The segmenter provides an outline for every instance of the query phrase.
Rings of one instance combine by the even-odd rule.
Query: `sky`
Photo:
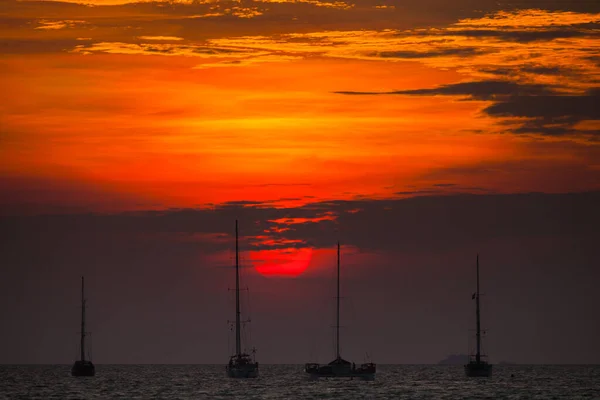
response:
[[[259,363],[327,362],[331,360],[336,241],[342,244],[342,356],[358,363],[368,358],[377,363],[435,363],[449,355],[469,352],[474,318],[475,259],[480,254],[485,349],[493,362],[544,363],[600,363],[600,326],[595,305],[600,304],[600,228],[600,2],[583,0],[525,0],[508,2],[483,0],[238,0],[163,1],[93,0],[88,2],[0,0],[0,305],[0,363],[71,363],[76,355],[80,275],[86,277],[95,363],[226,363],[233,347],[229,321],[234,318],[234,223],[239,219],[244,290],[242,312],[248,318],[244,347],[256,346]]]

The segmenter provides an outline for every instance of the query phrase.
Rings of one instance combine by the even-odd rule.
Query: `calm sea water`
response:
[[[375,382],[342,380],[307,381],[300,365],[261,365],[261,377],[254,380],[234,380],[226,377],[224,365],[97,365],[96,376],[91,378],[76,378],[70,376],[70,365],[29,366],[0,366],[0,399],[152,399],[325,399],[329,398],[352,399],[600,399],[600,366],[494,366],[494,377],[485,379],[465,378],[462,366],[436,366],[378,365],[378,373]]]

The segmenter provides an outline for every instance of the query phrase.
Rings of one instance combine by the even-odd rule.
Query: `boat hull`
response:
[[[375,380],[376,368],[375,364],[366,364],[357,368],[351,368],[349,364],[345,365],[331,365],[305,364],[305,371],[308,375],[309,379],[313,380],[323,378],[343,378],[367,380]]]
[[[313,380],[335,378],[359,379],[363,380],[372,381],[375,379],[375,373],[308,373],[309,379]]]
[[[258,378],[259,374],[258,364],[247,364],[245,365],[240,365],[226,366],[226,370],[228,377],[233,378]]]
[[[71,372],[72,376],[82,377],[89,376],[95,376],[95,367],[91,361],[76,361],[72,367]]]
[[[465,365],[464,367],[466,376],[469,377],[491,377],[492,373],[492,365],[487,363],[477,363],[473,362]]]

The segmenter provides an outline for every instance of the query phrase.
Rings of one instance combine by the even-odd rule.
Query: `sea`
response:
[[[2,365],[0,369],[0,399],[600,399],[600,366],[581,365],[495,365],[492,378],[465,378],[462,366],[446,365],[379,365],[375,381],[336,379],[311,381],[305,378],[302,365],[260,365],[260,378],[244,380],[226,378],[224,365],[96,365],[96,377],[71,377],[69,365]]]

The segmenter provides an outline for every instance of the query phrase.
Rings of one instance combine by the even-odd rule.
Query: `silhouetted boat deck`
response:
[[[325,365],[321,365],[317,363],[305,363],[305,371],[311,379],[328,378],[358,378],[368,380],[374,380],[376,371],[376,364],[372,363],[365,363],[358,366],[358,369],[355,364],[343,359],[340,354],[340,264],[340,245],[338,241],[337,248],[337,285],[336,308],[336,359]]]

